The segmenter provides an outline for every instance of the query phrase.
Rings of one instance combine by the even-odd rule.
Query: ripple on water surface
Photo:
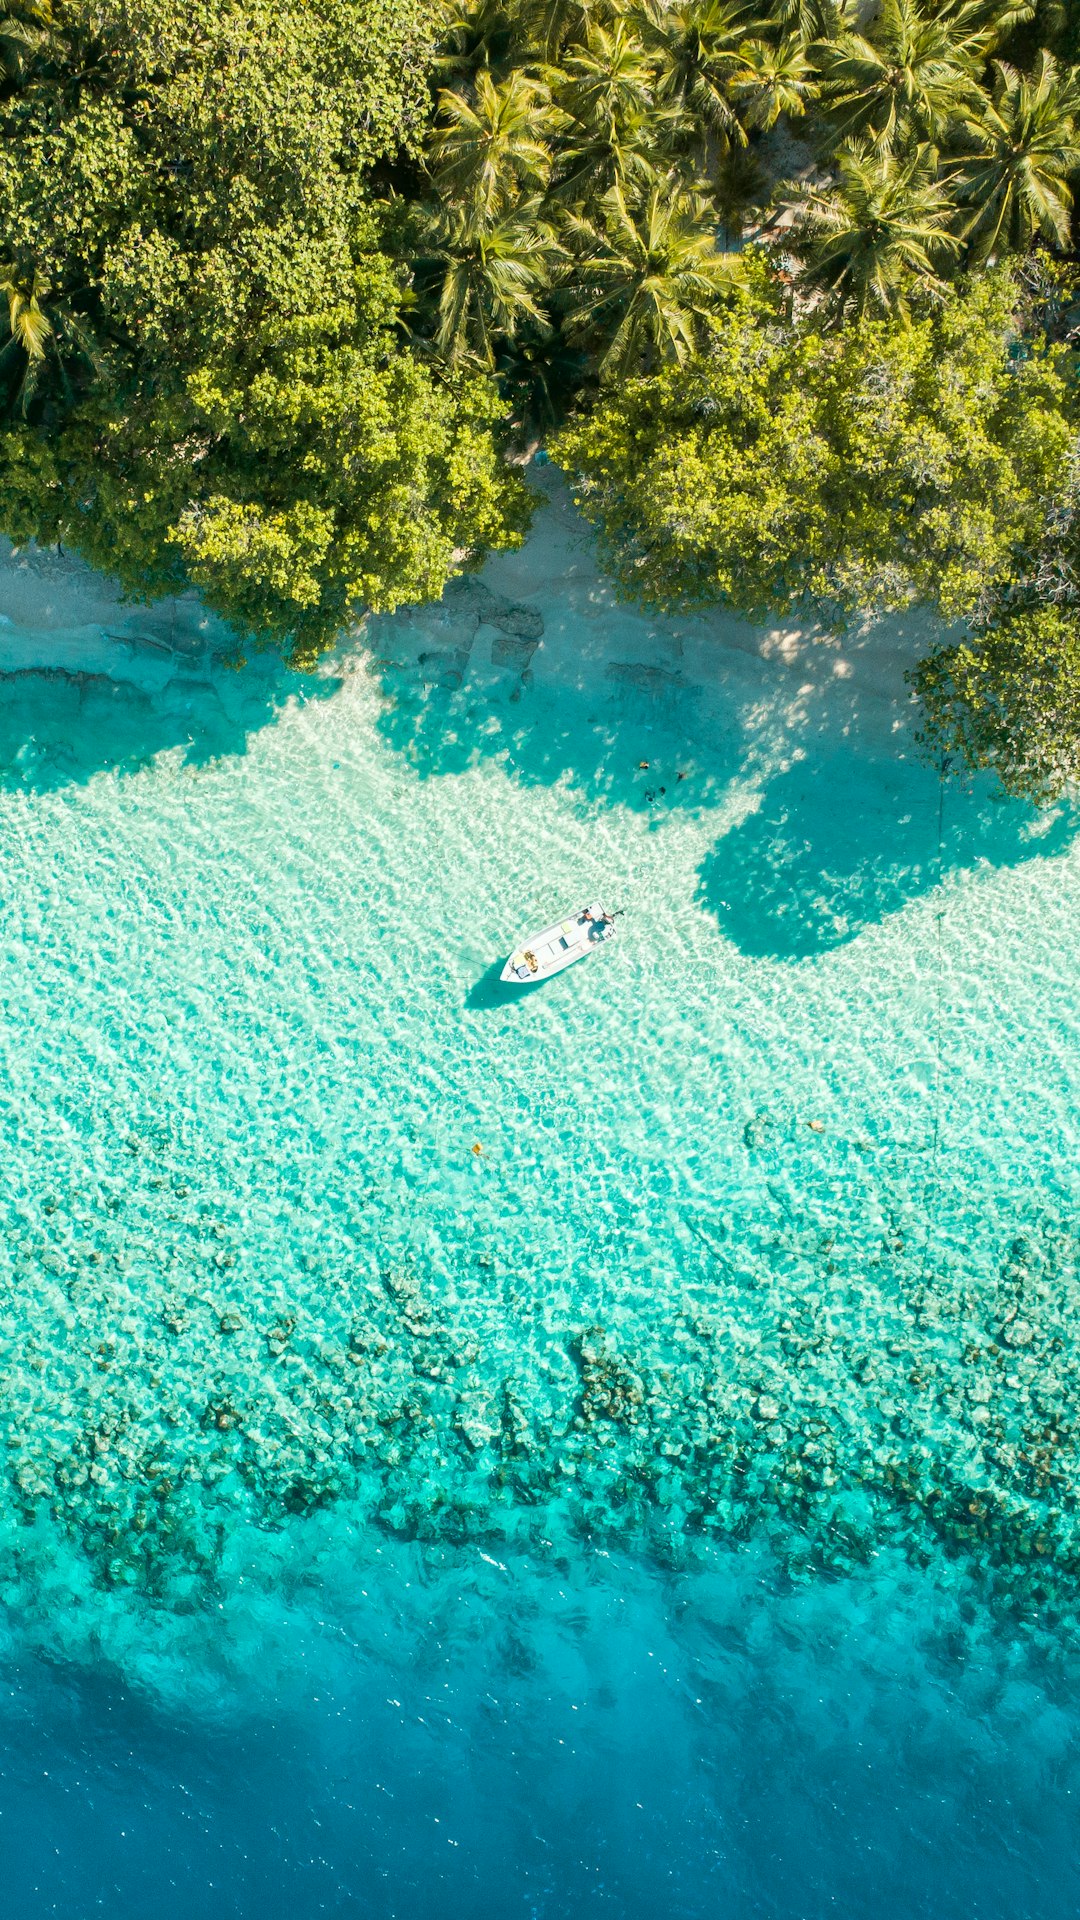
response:
[[[515,600],[475,586],[420,618],[377,623],[373,658],[347,658],[311,681],[197,660],[141,684],[70,670],[9,675],[0,741],[3,1208],[3,1580],[19,1621],[49,1649],[101,1647],[128,1672],[192,1698],[196,1667],[227,1620],[234,1668],[263,1660],[281,1593],[318,1592],[383,1539],[553,1571],[595,1551],[640,1554],[691,1581],[731,1542],[753,1538],[801,1593],[821,1571],[852,1581],[884,1551],[939,1570],[969,1631],[974,1607],[1031,1628],[1067,1622],[1077,1559],[1075,1100],[1077,861],[1067,814],[1044,819],[939,781],[884,729],[856,725],[865,661],[853,678],[740,645],[706,668],[689,626],[661,671],[644,624],[572,582],[524,598],[543,609],[543,643]],[[537,992],[507,997],[492,965],[529,926],[598,893],[626,913],[611,949]]]

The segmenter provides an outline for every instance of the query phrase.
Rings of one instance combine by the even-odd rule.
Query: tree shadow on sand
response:
[[[741,951],[751,956],[798,960],[841,946],[953,873],[985,864],[999,869],[1066,852],[1080,824],[1075,808],[1064,805],[1044,813],[994,793],[984,781],[968,785],[954,778],[929,791],[925,768],[913,767],[910,776],[884,797],[880,781],[855,762],[802,762],[767,781],[758,807],[720,839],[699,870],[697,898]]]
[[[331,698],[342,682],[329,676],[302,676],[268,658],[235,673],[222,666],[197,675],[181,673],[155,689],[102,673],[38,667],[0,674],[0,790],[53,791],[84,783],[101,771],[136,773],[162,752],[182,748],[184,765],[197,766],[246,752],[251,737],[271,723],[288,701]]]

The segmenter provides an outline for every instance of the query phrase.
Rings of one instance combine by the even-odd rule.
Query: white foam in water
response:
[[[11,1629],[10,1751],[39,1751],[116,1808],[87,1850],[75,1784],[60,1806],[28,1765],[8,1804],[22,1831],[67,1837],[21,1843],[19,1910],[143,1912],[158,1858],[172,1863],[162,1912],[387,1912],[506,1913],[861,1914],[884,1877],[905,1913],[1061,1913],[1072,1891],[1066,1807],[1075,1779],[1074,1645],[1076,858],[1067,810],[1044,817],[940,779],[918,756],[903,675],[926,636],[902,623],[856,635],[758,634],[727,619],[658,621],[615,604],[559,495],[525,550],[452,587],[443,606],[376,622],[319,675],[300,680],[264,657],[237,671],[194,602],[137,610],[53,555],[9,563],[0,734],[3,1579]],[[623,912],[613,944],[536,992],[507,993],[496,972],[519,936],[594,897]],[[295,1767],[331,1830],[318,1865],[278,1779]],[[173,1824],[157,1787],[174,1770],[197,1783],[198,1837]],[[229,1744],[238,1725],[268,1784],[238,1782]]]

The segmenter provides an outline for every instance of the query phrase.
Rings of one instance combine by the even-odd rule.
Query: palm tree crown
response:
[[[835,300],[837,312],[905,312],[909,283],[916,278],[929,289],[940,288],[939,268],[960,252],[960,243],[950,228],[956,212],[942,185],[919,152],[904,163],[868,149],[852,149],[838,155],[838,180],[833,188],[813,189],[793,202],[797,215],[789,239],[790,249],[802,263],[801,279],[806,288],[823,290]]]
[[[700,343],[702,322],[723,290],[731,286],[738,270],[731,259],[717,251],[716,217],[704,197],[682,190],[671,177],[653,185],[642,203],[633,207],[618,186],[610,190],[601,204],[602,225],[579,216],[568,224],[568,236],[586,257],[585,277],[595,280],[598,290],[581,304],[574,318],[578,328],[602,315],[616,324],[599,364],[601,378],[611,378],[653,363],[684,360]]]
[[[960,163],[957,176],[960,196],[973,210],[964,232],[978,256],[986,256],[1006,244],[1022,251],[1037,236],[1065,248],[1069,244],[1072,195],[1068,179],[1080,169],[1080,87],[1075,70],[1064,69],[1044,50],[1031,77],[1021,75],[1004,62],[996,62],[992,100],[965,124],[975,150]]]
[[[840,140],[860,139],[885,152],[925,143],[938,146],[958,117],[978,99],[977,76],[992,38],[982,7],[966,5],[929,11],[917,0],[885,0],[880,13],[866,34],[848,31],[821,52],[829,100]]]
[[[440,189],[447,198],[456,197],[487,213],[520,190],[545,185],[551,167],[551,155],[541,136],[550,122],[551,104],[549,88],[518,70],[499,85],[487,70],[481,70],[476,77],[473,102],[460,92],[442,91],[438,100],[443,123],[435,132],[429,145]]]
[[[784,114],[790,119],[800,119],[819,92],[816,70],[798,33],[791,33],[776,41],[756,39],[743,43],[730,82],[731,95],[743,108],[746,125],[769,131]]]
[[[652,177],[674,114],[655,103],[655,66],[641,40],[626,20],[618,20],[612,28],[590,27],[585,44],[564,61],[564,80],[555,93],[556,106],[566,115],[566,145],[557,193],[561,201],[579,204],[598,197],[611,186],[632,179],[644,187]]]
[[[10,339],[7,346],[19,345],[30,363],[44,361],[48,342],[53,332],[52,323],[42,304],[50,292],[49,282],[37,268],[22,268],[10,262],[0,267],[0,294],[7,297]]]
[[[679,4],[646,19],[645,32],[658,60],[658,97],[701,122],[708,131],[743,145],[746,137],[732,100],[728,82],[739,65],[739,51],[753,23],[751,8],[742,0],[684,0]]]
[[[542,216],[542,203],[536,197],[522,199],[491,217],[475,209],[447,209],[436,230],[437,258],[443,267],[435,339],[450,364],[471,360],[489,368],[494,367],[500,339],[512,340],[526,319],[545,324],[539,300],[549,283],[553,264],[561,252],[552,229]]]

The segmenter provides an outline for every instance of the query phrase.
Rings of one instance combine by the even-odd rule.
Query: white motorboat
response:
[[[614,917],[606,913],[601,904],[594,902],[525,941],[508,959],[501,973],[501,981],[513,985],[527,985],[540,982],[558,973],[595,950],[612,937],[616,931]]]

